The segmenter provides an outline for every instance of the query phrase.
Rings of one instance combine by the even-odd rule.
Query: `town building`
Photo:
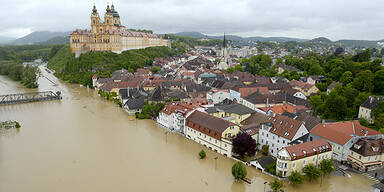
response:
[[[380,168],[382,168],[384,163],[384,139],[360,139],[350,148],[350,152],[348,156],[348,163],[353,167],[359,170],[364,172],[374,170]]]
[[[277,66],[277,70],[278,74],[282,74],[284,71],[293,72],[291,71],[296,71],[298,73],[302,73],[304,72],[300,70],[292,66],[291,66],[284,64],[280,64]]]
[[[240,132],[239,126],[231,122],[208,114],[200,111],[195,110],[186,120],[186,137],[217,152],[226,156],[231,157],[232,155],[232,139]]]
[[[160,36],[155,34],[128,30],[121,23],[119,13],[115,9],[113,3],[111,7],[108,4],[104,17],[104,22],[100,17],[95,5],[93,7],[91,17],[91,30],[83,30],[77,29],[70,34],[70,48],[71,52],[78,56],[82,53],[90,51],[110,51],[120,53],[126,50],[143,48],[157,46],[166,46],[170,47],[170,40],[165,40]]]
[[[170,131],[174,131],[184,135],[185,133],[185,120],[192,112],[198,108],[198,106],[190,104],[191,103],[175,103],[175,102],[165,106],[159,114],[159,115],[156,120],[158,124],[159,124],[170,130]]]
[[[212,107],[208,107],[206,111],[207,113],[219,118],[221,118],[229,121],[238,125],[240,125],[242,121],[246,119],[251,116],[251,114],[255,113],[255,111],[251,109],[240,104],[230,104],[228,105],[217,105]]]
[[[277,159],[276,164],[276,173],[282,175],[282,177],[286,177],[290,176],[293,171],[303,172],[301,171],[306,165],[311,164],[318,166],[320,162],[326,159],[332,159],[332,147],[325,139],[315,140],[317,141],[306,142],[301,144],[293,145],[285,147],[278,151]]]
[[[213,104],[217,104],[221,102],[226,99],[231,99],[230,92],[228,89],[221,89],[223,90],[217,89],[212,89],[211,91],[207,92],[206,97],[209,101],[213,102]]]
[[[359,109],[359,113],[357,117],[366,119],[369,123],[374,123],[373,115],[372,113],[373,109],[377,108],[378,107],[380,102],[383,101],[384,101],[384,97],[380,96],[376,96],[372,95],[374,96],[369,96],[369,98],[363,103],[361,105]]]
[[[350,149],[359,139],[364,138],[369,138],[376,139],[383,138],[383,135],[379,132],[375,130],[365,127],[360,124],[358,120],[341,122],[327,123],[321,123],[317,125],[310,131],[309,140],[310,141],[321,139],[325,139],[332,145],[333,151],[333,159],[340,161],[346,162],[349,154]]]
[[[290,83],[290,84],[294,90],[295,89],[299,91],[305,95],[307,97],[313,94],[315,94],[320,91],[319,90],[314,84],[306,83],[300,81],[294,80],[293,79]]]
[[[259,131],[259,137],[258,141],[260,144],[260,149],[264,145],[269,145],[269,152],[272,156],[276,157],[278,151],[287,146],[294,141],[308,134],[309,133],[304,124],[301,122],[282,115],[278,115],[274,114],[268,116],[268,120],[264,123]]]

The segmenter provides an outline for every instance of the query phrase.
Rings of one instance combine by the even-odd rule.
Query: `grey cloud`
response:
[[[285,36],[303,38],[312,38],[320,36],[325,36],[334,40],[341,39],[384,39],[384,27],[383,23],[384,17],[384,4],[379,0],[273,0],[186,0],[115,0],[114,4],[122,19],[122,24],[130,28],[140,28],[151,29],[158,33],[189,31],[198,31],[209,34],[220,34],[225,31],[226,33],[247,36]],[[70,31],[76,28],[89,28],[90,22],[90,14],[93,4],[88,1],[72,0],[61,1],[57,0],[14,0],[10,1],[0,0],[3,8],[0,14],[0,18],[13,18],[0,20],[0,35],[20,36],[32,31],[40,30],[61,31]],[[95,0],[100,15],[103,16],[108,1]]]

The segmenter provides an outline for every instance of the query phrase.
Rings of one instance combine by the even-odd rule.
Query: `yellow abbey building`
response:
[[[155,34],[141,32],[131,31],[126,29],[122,24],[121,26],[120,17],[117,11],[115,9],[113,4],[110,8],[108,4],[104,17],[104,21],[101,20],[97,11],[96,6],[94,6],[92,11],[91,18],[91,30],[82,30],[78,29],[72,32],[70,36],[70,46],[71,52],[76,54],[77,57],[82,53],[90,51],[111,51],[116,53],[120,53],[126,50],[143,48],[157,46],[166,46],[170,47],[170,40],[166,40],[162,39],[162,37]]]

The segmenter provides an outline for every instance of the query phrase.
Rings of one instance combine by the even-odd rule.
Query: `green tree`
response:
[[[375,72],[374,81],[374,88],[375,92],[380,94],[384,94],[384,70],[380,70]]]
[[[204,159],[206,156],[206,154],[204,150],[201,150],[199,153],[199,155],[200,159]]]
[[[247,171],[245,165],[241,162],[239,161],[235,163],[232,167],[232,174],[236,180],[243,179],[246,177],[247,173]]]
[[[375,119],[374,122],[377,129],[379,130],[384,128],[384,113],[379,114]]]
[[[270,188],[275,192],[278,192],[281,188],[285,187],[284,186],[283,182],[277,179],[274,179],[274,181],[269,183]]]
[[[364,92],[372,92],[374,87],[373,80],[374,82],[374,74],[370,71],[369,70],[365,70],[357,74],[357,75],[353,81],[353,86],[358,90]]]
[[[332,118],[334,118],[338,120],[343,120],[345,117],[347,113],[347,109],[346,100],[343,96],[332,94],[333,90],[330,95],[327,99],[325,103],[325,107],[327,111],[327,115]]]
[[[269,146],[267,145],[263,145],[261,151],[263,155],[268,156],[269,152]]]
[[[332,159],[325,159],[321,161],[320,164],[320,169],[322,173],[328,175],[334,171],[335,170],[334,166],[333,161]]]
[[[311,75],[320,75],[324,73],[322,72],[324,72],[322,68],[319,64],[315,64],[315,65],[310,66],[308,73]]]
[[[316,95],[312,96],[310,98],[311,103],[310,101],[310,104],[311,106],[314,111],[314,114],[318,114],[320,109],[321,108],[323,104],[323,101],[321,97],[322,96]]]
[[[293,184],[295,185],[300,184],[302,184],[304,179],[302,175],[298,172],[297,171],[293,171],[289,177],[288,175],[288,180]]]
[[[237,71],[238,71],[242,72],[243,70],[243,68],[241,64],[237,64],[239,65],[236,65],[234,69]]]
[[[304,167],[302,170],[310,181],[317,180],[320,176],[321,172],[322,171],[313,164],[309,164],[305,166]]]
[[[344,72],[340,78],[340,82],[344,85],[346,85],[352,82],[353,80],[353,76],[352,72],[348,71],[347,71],[345,72]]]
[[[156,66],[152,66],[151,69],[152,74],[156,74],[157,72],[161,70],[161,68]]]

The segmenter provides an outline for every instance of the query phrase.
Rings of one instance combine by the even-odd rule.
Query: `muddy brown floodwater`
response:
[[[47,90],[59,90],[63,92],[63,100],[13,105],[7,106],[0,106],[0,121],[7,120],[18,120],[22,126],[18,131],[13,130],[3,131],[0,135],[0,192],[80,192],[89,191],[96,192],[157,191],[233,191],[240,192],[245,191],[260,192],[264,191],[264,182],[273,180],[254,168],[248,167],[248,178],[252,179],[252,184],[234,182],[231,172],[231,167],[234,161],[211,151],[196,143],[176,134],[165,134],[165,130],[151,120],[136,120],[130,121],[126,113],[114,104],[99,98],[94,90],[61,82],[43,70],[44,75],[59,85],[55,86],[44,78],[40,78],[40,91]],[[291,187],[286,183],[285,191],[309,191],[313,192],[324,191],[374,191],[371,187],[372,181],[360,175],[351,174],[351,178],[339,176],[329,176],[325,178],[321,188],[320,181],[311,183],[307,182],[299,187]],[[38,91],[27,89],[6,77],[0,75],[0,94]],[[197,153],[204,148],[207,152],[207,159],[199,160]],[[214,157],[219,157],[215,162]]]

